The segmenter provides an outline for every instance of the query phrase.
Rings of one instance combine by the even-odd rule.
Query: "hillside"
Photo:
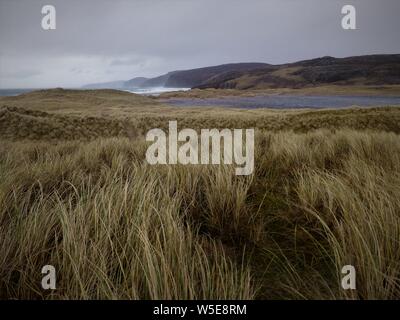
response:
[[[132,88],[144,86],[142,85],[149,79],[144,77],[137,77],[130,80],[124,82],[123,86],[127,88]]]
[[[223,89],[259,89],[282,88],[301,88],[326,85],[391,85],[400,84],[400,55],[372,55],[368,56],[363,56],[343,58],[326,57],[280,65],[269,65],[256,70],[228,72],[222,73],[210,79],[201,85],[196,87],[200,89],[210,88]]]
[[[246,72],[267,66],[267,64],[261,63],[238,63],[234,64],[227,64],[216,66],[186,70],[174,71],[152,78],[137,77],[127,81],[120,81],[105,83],[90,84],[83,87],[83,88],[94,89],[102,89],[106,88],[115,89],[143,88],[158,87],[181,88],[190,88],[199,86],[219,75],[232,72]]]
[[[118,113],[119,117],[132,112],[144,111],[157,104],[155,100],[147,97],[117,90],[106,89],[98,90],[70,90],[58,88],[57,89],[41,90],[31,92],[15,96],[8,96],[0,97],[0,106],[21,107],[28,110],[49,112],[53,113],[73,115],[80,115],[103,116],[111,117]]]
[[[157,87],[178,88],[188,88],[205,89],[209,88],[220,89],[230,89],[249,90],[285,88],[290,88],[294,89],[316,87],[331,85],[371,86],[394,85],[400,84],[400,54],[394,55],[371,55],[342,58],[326,57],[278,65],[272,65],[264,63],[240,63],[230,64],[186,70],[174,71],[152,78],[137,77],[127,81],[119,81],[107,83],[91,84],[84,87],[91,89],[124,89]]]
[[[125,85],[125,81],[110,81],[112,82],[95,83],[86,85],[81,88],[85,89],[119,89],[124,87]]]
[[[234,72],[249,72],[269,65],[262,63],[237,63],[235,64],[228,64],[187,70],[173,71],[155,78],[148,79],[140,83],[138,87],[146,88],[151,87],[183,88],[190,88],[199,86],[210,81],[215,77],[224,74]],[[125,87],[130,85],[129,80],[125,85]]]
[[[244,127],[276,132],[281,131],[307,132],[319,129],[344,129],[363,130],[368,129],[389,132],[400,133],[400,108],[392,107],[334,109],[316,110],[307,109],[287,110],[257,109],[252,110],[242,109],[229,109],[214,107],[198,107],[184,108],[167,106],[154,99],[121,91],[109,90],[73,90],[53,89],[33,92],[14,97],[0,97],[0,138],[15,140],[23,139],[34,140],[89,140],[100,137],[130,137],[144,134],[149,130],[155,128],[165,128],[170,120],[177,120],[180,128],[240,128]]]
[[[185,87],[190,88],[198,86],[208,81],[210,81],[215,77],[224,74],[234,72],[250,72],[257,69],[267,66],[267,64],[259,63],[240,63],[236,64],[227,64],[218,66],[210,67],[181,71],[174,72],[170,74],[165,84],[165,87]]]

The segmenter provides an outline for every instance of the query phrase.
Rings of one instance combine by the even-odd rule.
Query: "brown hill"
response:
[[[210,79],[202,85],[195,87],[201,89],[209,88],[224,89],[257,89],[280,88],[300,88],[325,85],[391,85],[400,84],[400,55],[371,55],[365,56],[342,58],[325,57],[293,63],[280,65],[269,65],[255,70],[227,72],[218,75]]]

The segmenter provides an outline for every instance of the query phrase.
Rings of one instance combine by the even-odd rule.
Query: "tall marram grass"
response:
[[[319,225],[320,231],[327,240],[331,251],[337,274],[344,265],[354,265],[357,271],[357,291],[342,291],[343,298],[382,299],[398,298],[400,291],[400,181],[398,141],[389,138],[364,136],[362,140],[354,139],[352,155],[344,161],[342,170],[336,174],[320,171],[311,170],[299,175],[298,192],[300,202],[306,211]]]
[[[0,219],[1,223],[0,242],[0,285],[2,297],[34,298],[101,299],[252,299],[255,294],[248,266],[243,262],[236,263],[225,254],[223,244],[198,233],[197,227],[191,227],[186,223],[182,203],[189,195],[184,185],[164,182],[177,182],[178,178],[173,171],[161,173],[156,169],[142,164],[143,159],[135,153],[141,151],[136,143],[112,140],[83,146],[69,143],[45,152],[43,144],[36,147],[26,146],[13,149],[14,160],[8,152],[2,154],[2,180],[0,198]],[[51,264],[57,269],[57,292],[47,297],[40,287],[41,269],[44,264]]]
[[[400,138],[395,133],[346,130],[321,130],[305,133],[280,132],[274,133],[258,132],[256,136],[255,172],[253,177],[236,177],[232,166],[149,166],[144,162],[146,146],[141,137],[131,140],[124,138],[100,139],[89,142],[44,143],[5,142],[0,145],[0,294],[1,298],[124,299],[249,299],[257,298],[317,299],[394,299],[400,297]],[[49,293],[41,288],[41,267],[47,264],[54,265],[57,271],[57,290]],[[347,292],[341,288],[341,268],[347,264],[355,265],[357,273],[357,290]]]
[[[288,196],[289,221],[292,227],[294,247],[292,252],[288,254],[288,246],[279,244],[273,253],[282,269],[284,275],[281,285],[285,294],[292,294],[296,297],[304,298],[355,299],[395,299],[400,297],[400,141],[398,135],[382,133],[341,131],[334,134],[327,132],[320,132],[302,135],[296,137],[284,134],[274,138],[279,142],[274,150],[275,156],[284,154],[282,169],[289,170],[290,183],[285,183]],[[353,265],[356,270],[356,290],[345,290],[341,289],[342,268],[346,265]]]

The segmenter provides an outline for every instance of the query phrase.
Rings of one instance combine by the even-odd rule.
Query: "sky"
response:
[[[190,0],[0,0],[0,88],[31,88],[76,87],[91,83],[125,80],[140,76],[153,77],[171,71],[237,62],[262,62],[278,64],[325,56],[341,57],[367,54],[400,53],[400,0]],[[357,30],[344,30],[341,24],[342,16],[341,9],[346,3],[356,7]],[[56,30],[43,30],[41,9],[44,5],[53,5],[56,10]]]

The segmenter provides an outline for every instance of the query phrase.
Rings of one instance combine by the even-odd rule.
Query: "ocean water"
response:
[[[400,96],[315,96],[271,95],[265,95],[265,96],[243,97],[205,98],[207,99],[189,98],[175,98],[162,100],[169,105],[186,107],[197,106],[216,106],[253,109],[256,108],[274,108],[278,109],[297,108],[344,108],[354,106],[366,107],[373,106],[400,106]]]
[[[38,89],[0,89],[0,96],[16,96],[21,94],[30,92],[36,90],[40,90]]]

